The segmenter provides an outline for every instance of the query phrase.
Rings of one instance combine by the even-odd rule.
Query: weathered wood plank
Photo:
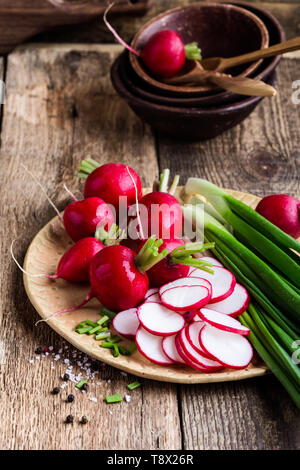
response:
[[[112,42],[112,35],[107,29],[102,21],[97,20],[88,24],[83,24],[75,26],[69,26],[59,27],[52,31],[35,36],[34,41],[41,42],[78,42],[99,43]],[[143,24],[151,18],[164,11],[171,8],[195,2],[192,0],[157,0],[144,17],[131,17],[117,16],[111,18],[111,22],[119,33],[126,41],[130,41],[133,36]],[[299,11],[299,0],[289,1],[270,1],[264,2],[251,0],[247,3],[254,3],[275,15],[282,24],[289,39],[300,34]]]
[[[139,171],[145,184],[150,184],[157,172],[157,163],[152,134],[128,109],[125,103],[114,94],[109,79],[109,69],[112,60],[121,49],[117,46],[38,47],[21,48],[9,56],[7,71],[7,96],[2,131],[1,166],[6,169],[0,173],[1,225],[1,257],[6,267],[1,274],[1,347],[0,383],[2,418],[0,447],[14,449],[105,449],[180,448],[181,440],[176,385],[144,382],[142,388],[131,393],[132,402],[108,406],[102,401],[106,394],[127,392],[126,386],[134,378],[122,376],[118,371],[108,367],[100,368],[101,386],[90,385],[91,394],[98,399],[97,405],[77,391],[75,402],[69,405],[65,401],[66,395],[75,387],[70,383],[58,396],[49,395],[52,388],[62,383],[58,376],[67,368],[59,360],[51,370],[51,357],[35,359],[34,349],[39,345],[53,345],[56,352],[62,347],[63,341],[45,324],[34,326],[38,317],[26,296],[23,286],[21,273],[10,259],[9,248],[12,239],[17,237],[16,254],[21,261],[32,237],[53,215],[53,211],[38,187],[20,166],[20,162],[31,169],[61,210],[69,199],[63,188],[64,181],[76,194],[83,185],[73,176],[81,160],[90,153],[101,162],[116,161],[129,163]],[[92,419],[87,426],[78,425],[78,420],[84,413]],[[76,423],[68,426],[62,422],[69,413],[73,413]],[[74,372],[81,370],[74,364]],[[28,363],[33,357],[35,364]]]
[[[300,191],[299,171],[300,155],[299,149],[300,139],[298,131],[300,123],[299,106],[291,103],[292,83],[299,75],[300,63],[298,59],[283,59],[279,67],[278,76],[278,94],[276,98],[263,101],[247,120],[235,128],[210,141],[189,144],[174,141],[159,135],[157,146],[161,168],[168,167],[175,173],[182,174],[182,183],[190,175],[204,177],[222,186],[254,193],[260,195],[280,192],[293,194],[299,197]],[[272,376],[245,382],[203,386],[181,387],[184,448],[191,449],[289,449],[300,448],[299,435],[300,423],[297,411],[282,388]]]

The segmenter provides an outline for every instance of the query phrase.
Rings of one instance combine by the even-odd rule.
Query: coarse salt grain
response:
[[[125,395],[125,400],[128,404],[131,400],[131,396],[129,395]]]

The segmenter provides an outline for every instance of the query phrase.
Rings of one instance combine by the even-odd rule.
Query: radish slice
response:
[[[196,314],[198,314],[198,310],[196,309],[194,310],[188,311],[188,312],[184,314],[184,319],[185,317],[186,322],[190,322],[193,321],[196,316],[199,316]],[[202,320],[198,317],[198,321],[201,321],[202,323]]]
[[[207,357],[207,355],[204,356],[204,355],[199,352],[196,351],[190,343],[187,338],[186,333],[186,329],[184,329],[180,331],[179,336],[180,343],[185,353],[193,362],[198,364],[202,367],[208,368],[210,371],[214,371],[222,369],[224,367],[220,363]]]
[[[186,286],[196,286],[194,285],[205,287],[209,290],[212,290],[212,286],[211,286],[210,282],[205,279],[199,279],[199,277],[183,277],[185,278],[180,278],[174,281],[172,281],[160,287],[159,292],[161,296],[165,291],[170,289],[172,288]]]
[[[175,342],[176,335],[171,335],[173,336],[168,336],[163,338],[162,344],[162,348],[167,357],[173,361],[177,363],[184,364],[185,362],[182,358],[178,353]]]
[[[159,292],[159,288],[153,287],[155,288],[150,288],[147,292],[144,298],[145,301],[150,296]]]
[[[185,324],[185,320],[183,316],[169,309],[163,305],[159,303],[155,302],[146,302],[140,306],[137,310],[137,314],[140,322],[144,328],[154,335],[163,336],[167,336],[175,334],[183,328]]]
[[[233,291],[231,295],[225,299],[221,301],[206,305],[206,308],[211,309],[220,313],[234,317],[238,316],[245,311],[248,307],[250,300],[249,295],[247,291],[244,287],[237,283],[236,284]]]
[[[246,335],[250,334],[250,329],[242,324],[237,320],[227,315],[225,315],[216,311],[205,308],[199,310],[199,315],[202,320],[208,323],[214,327],[223,331],[228,331],[235,334]]]
[[[119,312],[113,319],[112,323],[113,327],[117,332],[119,334],[128,339],[134,339],[138,328],[140,324],[138,319],[137,312],[137,308],[132,308],[127,310]]]
[[[231,272],[226,269],[222,267],[217,266],[213,266],[214,273],[213,274],[200,270],[195,271],[192,273],[194,277],[198,276],[209,281],[212,286],[212,295],[210,303],[218,302],[230,296],[234,289],[236,282],[235,278]]]
[[[248,340],[244,336],[220,330],[209,325],[205,325],[200,332],[199,338],[201,346],[209,355],[213,357],[222,364],[227,367],[235,369],[242,369],[248,366],[253,356],[253,350]]]
[[[199,342],[199,335],[201,330],[205,325],[205,323],[201,320],[199,321],[193,322],[191,323],[187,326],[185,331],[187,339],[191,345],[195,350],[196,351],[203,355],[207,357],[210,357],[204,351],[201,346]]]
[[[207,304],[210,300],[211,296],[209,291],[206,287],[198,286],[187,286],[183,285],[182,287],[175,287],[164,291],[161,295],[161,299],[162,303],[170,309],[179,312],[185,312],[192,309],[196,309],[201,307]]]
[[[213,257],[207,256],[203,256],[205,257],[200,258],[201,260],[206,261],[210,263],[214,266],[224,267],[220,261]]]
[[[201,372],[203,372],[207,373],[209,370],[208,368],[200,366],[199,364],[194,362],[188,357],[183,348],[180,342],[179,335],[179,333],[178,333],[175,338],[175,343],[177,351],[180,356],[186,365],[187,365]]]
[[[158,293],[154,293],[148,296],[144,302],[144,303],[149,302],[154,302],[161,303],[161,299],[159,293],[157,292]]]
[[[166,356],[162,349],[162,337],[157,336],[153,335],[140,326],[137,331],[136,336],[136,344],[138,349],[141,354],[152,362],[159,364],[166,365],[175,363],[171,359]]]

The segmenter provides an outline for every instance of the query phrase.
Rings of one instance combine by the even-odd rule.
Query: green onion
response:
[[[117,313],[113,311],[108,309],[109,308],[103,307],[101,310],[100,315],[108,317],[109,320],[112,320],[116,314]],[[101,321],[100,319],[99,321]]]
[[[103,341],[100,345],[102,348],[113,349],[114,345],[115,344],[111,342],[107,342]]]
[[[130,352],[125,348],[121,345],[118,345],[119,351],[121,355],[128,356],[130,355]]]
[[[87,384],[87,381],[83,379],[75,385],[76,388],[81,389],[86,382]]]
[[[84,334],[89,332],[93,327],[91,326],[87,326],[80,328],[76,328],[76,330],[75,331],[80,334]]]
[[[135,343],[133,343],[128,347],[127,351],[128,350],[129,355],[131,355],[137,348],[137,347]]]
[[[113,395],[107,395],[105,398],[106,403],[110,404],[111,403],[115,403],[122,402],[123,400],[123,398],[121,394],[115,394]]]
[[[111,337],[109,341],[113,343],[117,343],[122,340],[121,339],[118,335],[117,335],[115,335]]]
[[[96,340],[103,340],[109,338],[110,338],[111,335],[110,332],[103,332],[105,331],[98,333],[95,337]]]
[[[119,348],[117,344],[113,344],[113,357],[118,357],[120,353],[119,352]]]
[[[104,325],[107,321],[109,321],[110,318],[106,315],[105,314],[102,318],[97,321],[97,325],[100,326]]]
[[[141,386],[141,383],[140,383],[136,381],[137,382],[134,382],[130,384],[127,386],[128,390],[132,391],[133,390]]]

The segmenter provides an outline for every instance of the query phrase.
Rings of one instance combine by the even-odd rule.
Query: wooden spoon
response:
[[[258,60],[258,59],[271,57],[282,53],[294,51],[300,49],[300,37],[295,38],[266,48],[262,49],[245,54],[230,58],[215,57],[203,59],[201,62],[201,64],[204,69],[222,72],[227,69],[235,66],[254,61]]]
[[[233,77],[230,75],[218,72],[205,70],[199,61],[194,61],[194,66],[190,71],[182,75],[180,75],[164,80],[166,83],[179,84],[189,84],[200,83],[202,84],[213,83],[222,88],[239,94],[250,96],[273,96],[276,94],[276,90],[271,86],[261,81],[252,79],[245,77]]]

